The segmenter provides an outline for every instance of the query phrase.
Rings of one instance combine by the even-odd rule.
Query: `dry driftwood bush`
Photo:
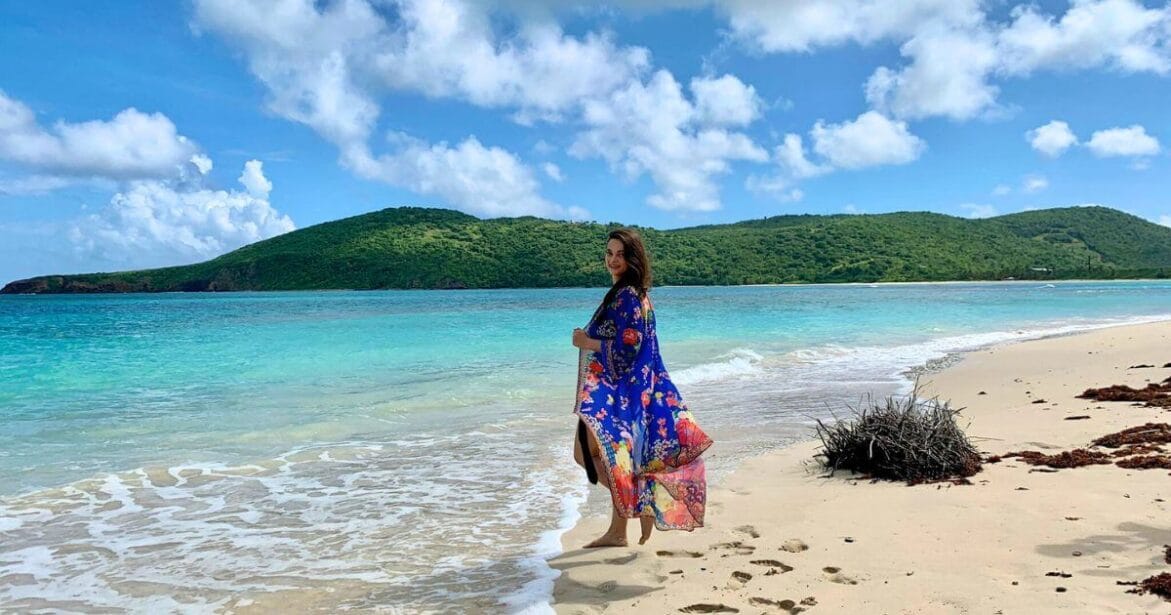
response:
[[[817,430],[824,451],[819,454],[825,467],[831,471],[845,469],[879,478],[906,481],[912,484],[971,476],[981,469],[980,456],[955,420],[961,410],[951,408],[948,402],[939,402],[937,398],[921,400],[917,383],[912,393],[904,398],[889,397],[877,403],[870,397],[858,408],[849,407],[854,417],[828,426],[818,419]]]

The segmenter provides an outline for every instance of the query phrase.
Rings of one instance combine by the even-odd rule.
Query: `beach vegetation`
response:
[[[876,399],[869,397],[856,407],[849,407],[851,417],[828,424],[817,419],[816,429],[822,445],[817,457],[831,475],[838,470],[846,470],[874,478],[902,481],[912,484],[948,480],[961,480],[980,472],[981,457],[957,421],[960,411],[937,398],[921,399],[917,383],[914,390],[907,396]]]

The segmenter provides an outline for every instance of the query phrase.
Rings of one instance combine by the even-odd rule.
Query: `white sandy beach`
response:
[[[1131,594],[1120,584],[1171,570],[1164,560],[1164,545],[1171,544],[1171,477],[1166,469],[1130,470],[1108,464],[1045,472],[1012,458],[985,466],[969,486],[934,484],[915,486],[855,479],[843,471],[828,479],[812,459],[819,443],[810,440],[745,462],[726,481],[710,490],[706,527],[691,533],[657,532],[646,546],[636,546],[637,523],[632,523],[630,548],[583,550],[581,546],[604,531],[608,519],[588,516],[562,538],[564,552],[549,563],[562,573],[554,589],[554,607],[559,614],[676,612],[807,613],[1169,613],[1171,604],[1156,596]],[[1171,412],[1120,402],[1096,402],[1075,397],[1087,388],[1123,384],[1139,388],[1171,376],[1168,368],[1128,369],[1135,364],[1163,365],[1171,361],[1171,322],[1110,328],[1076,335],[999,346],[968,354],[961,362],[924,380],[924,391],[962,408],[967,433],[982,452],[995,455],[1022,450],[1056,452],[1087,446],[1096,437],[1148,422],[1171,422]],[[1064,420],[1074,415],[1090,415],[1086,420]]]

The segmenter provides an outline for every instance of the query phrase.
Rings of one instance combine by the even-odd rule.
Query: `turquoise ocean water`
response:
[[[0,297],[0,603],[19,609],[200,613],[238,610],[276,598],[287,604],[410,612],[545,610],[553,577],[542,561],[558,549],[559,534],[583,512],[606,512],[599,490],[588,496],[584,476],[570,460],[576,350],[570,343],[572,328],[585,325],[605,289],[265,293]],[[1127,323],[1171,319],[1171,282],[1134,281],[655,288],[653,292],[663,357],[685,400],[717,444],[709,453],[709,472],[715,485],[742,458],[809,436],[812,421],[872,393],[880,395],[909,390],[909,370],[983,345]]]

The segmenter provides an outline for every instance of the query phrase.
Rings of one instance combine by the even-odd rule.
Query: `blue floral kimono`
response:
[[[692,529],[703,526],[706,497],[706,475],[701,455],[713,442],[698,426],[668,374],[659,353],[653,307],[649,296],[641,297],[632,285],[621,288],[610,303],[599,307],[585,330],[589,337],[602,340],[599,352],[582,350],[579,357],[578,396],[574,411],[599,442],[604,470],[610,478],[612,501],[622,517],[654,516],[656,529]]]

